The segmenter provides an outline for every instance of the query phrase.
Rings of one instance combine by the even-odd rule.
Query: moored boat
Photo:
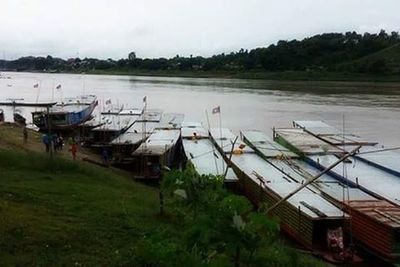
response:
[[[143,112],[133,125],[113,139],[111,140],[110,144],[112,147],[114,163],[122,167],[122,166],[127,167],[127,165],[131,165],[133,159],[132,154],[140,145],[143,142],[157,129],[179,129],[184,116],[183,114],[165,113],[161,110],[155,109],[150,109]]]
[[[193,165],[194,168],[199,175],[210,175],[223,177],[226,184],[232,184],[237,182],[237,177],[232,168],[229,167],[220,153],[211,141],[207,131],[199,123],[184,123],[182,127],[182,141],[184,152],[186,157],[186,161]]]
[[[310,178],[334,163],[339,157],[359,144],[363,145],[360,150],[369,152],[365,160],[363,154],[354,156],[343,162],[326,174],[322,176],[318,182],[313,184],[324,196],[349,214],[351,223],[347,230],[348,234],[353,236],[357,245],[388,262],[398,264],[400,263],[400,204],[399,200],[400,180],[396,174],[397,167],[394,163],[397,154],[392,152],[374,157],[374,152],[375,142],[362,141],[357,136],[357,141],[353,140],[354,135],[344,134],[340,143],[340,135],[334,133],[335,131],[318,123],[319,129],[310,127],[311,123],[301,123],[302,127],[295,123],[296,129],[275,129],[274,135],[276,140],[297,152],[303,156],[304,161],[293,159],[287,160],[284,164],[290,164],[290,167],[277,166],[280,171],[294,169]],[[340,154],[332,153],[337,149],[330,149],[331,145],[341,150]],[[301,145],[304,138],[308,140],[307,145]],[[380,160],[375,163],[374,158]],[[377,154],[381,153],[378,148]],[[328,139],[332,141],[326,143]]]
[[[131,165],[131,169],[134,173],[134,177],[137,179],[141,179],[152,180],[161,178],[162,169],[167,167],[172,168],[177,158],[180,151],[180,129],[170,129],[168,130],[155,130],[131,155],[132,160]]]
[[[400,199],[399,195],[400,185],[400,177],[394,174],[367,162],[356,155],[355,157],[350,157],[345,161],[340,163],[328,173],[333,176],[338,180],[353,187],[357,187],[369,194],[379,199],[383,199],[395,205],[400,206]],[[335,162],[350,149],[355,147],[350,145],[344,147],[330,144],[315,136],[309,133],[302,128],[275,129],[274,133],[274,137],[276,141],[302,156],[308,163],[322,171]],[[343,169],[348,166],[345,176],[343,173]]]
[[[49,108],[49,112],[45,111],[46,110],[32,112],[32,119],[34,124],[41,130],[45,130],[49,128],[62,130],[65,129],[70,129],[75,127],[85,122],[90,119],[93,112],[98,103],[96,96],[92,95],[86,95],[73,98],[66,99],[62,102],[55,105]]]
[[[94,127],[91,131],[91,135],[92,145],[98,146],[102,146],[107,144],[119,135],[125,132],[139,119],[142,114],[142,110],[138,109],[119,109],[118,111],[106,112],[101,112],[97,127]]]
[[[275,209],[270,215],[279,218],[281,229],[287,234],[305,247],[309,249],[313,252],[333,262],[340,262],[344,260],[341,254],[342,250],[338,251],[332,251],[332,244],[329,240],[333,233],[341,233],[343,227],[348,220],[348,216],[334,205],[319,195],[316,191],[309,187],[307,187]],[[235,144],[233,151],[230,145],[236,136],[226,129],[211,129],[211,135],[220,152],[223,153],[239,178],[238,186],[253,203],[258,206],[265,204],[271,206],[302,185],[301,183],[282,173],[262,158],[256,154],[254,150],[242,143]],[[343,240],[341,239],[341,245],[343,246]]]

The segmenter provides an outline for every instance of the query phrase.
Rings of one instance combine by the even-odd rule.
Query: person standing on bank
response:
[[[47,134],[44,134],[42,137],[42,141],[45,145],[46,149],[46,152],[49,152],[50,150],[50,139]]]
[[[75,138],[71,138],[73,139],[70,139],[70,150],[74,161],[75,159],[76,161],[77,145],[77,141],[76,143]]]
[[[23,130],[23,143],[26,144],[27,144],[28,138],[28,132],[26,127],[24,127]]]

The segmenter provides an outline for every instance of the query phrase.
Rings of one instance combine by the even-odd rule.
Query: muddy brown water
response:
[[[147,96],[148,108],[160,108],[168,112],[184,113],[187,121],[201,121],[207,127],[205,111],[211,112],[212,107],[221,106],[222,127],[228,127],[237,133],[242,129],[258,129],[272,135],[272,127],[283,127],[290,126],[293,120],[322,120],[342,130],[343,121],[348,132],[353,132],[367,139],[378,141],[387,147],[400,145],[400,83],[335,82],[299,82],[227,79],[125,76],[69,74],[22,73],[2,72],[0,76],[9,78],[0,78],[0,100],[11,98],[22,98],[26,101],[47,101],[53,99],[57,100],[82,94],[96,94],[100,101],[100,107],[106,100],[111,99],[112,104],[123,104],[127,107],[141,107],[143,96]],[[219,127],[219,116],[210,114],[211,127]],[[20,108],[30,122],[32,108]],[[7,119],[12,120],[12,109],[3,107]],[[51,89],[61,84],[61,90]],[[33,88],[33,84],[39,84],[40,88]]]

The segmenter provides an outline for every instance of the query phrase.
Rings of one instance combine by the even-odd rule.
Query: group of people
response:
[[[42,139],[42,141],[45,146],[46,152],[50,152],[51,149],[56,152],[58,151],[62,151],[64,146],[64,141],[63,137],[59,134],[47,135],[49,134],[43,134]],[[68,139],[68,143],[70,147],[69,150],[71,153],[74,160],[76,159],[77,149],[77,143],[74,137],[71,137]]]
[[[44,134],[42,137],[42,141],[45,146],[46,152],[50,152],[50,148],[54,148],[55,153],[57,151],[62,151],[64,144],[64,140],[62,136],[58,134],[48,135],[49,134]]]

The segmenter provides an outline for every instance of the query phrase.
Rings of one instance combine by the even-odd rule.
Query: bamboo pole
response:
[[[231,142],[232,144],[232,145],[228,161],[227,160],[227,165],[224,173],[224,177],[223,175],[224,179],[225,179],[228,172],[228,170],[231,164],[232,155],[233,153],[235,144],[238,138],[238,137],[237,135],[234,141],[235,142]],[[223,147],[222,148],[223,150]]]
[[[313,182],[332,169],[340,163],[347,159],[349,157],[354,155],[361,147],[361,145],[360,145],[339,159],[339,160],[332,164],[323,171],[318,174],[296,189],[280,200],[272,206],[266,211],[267,215],[269,213],[291,197],[307,186]]]
[[[219,174],[220,173],[218,167],[217,160],[215,156],[215,154],[214,143],[212,146],[213,151],[212,149],[214,161],[217,174]],[[209,119],[208,112],[209,111],[205,110],[206,116],[208,127],[208,132],[210,136],[211,126],[210,128],[210,123]],[[221,173],[223,170],[222,165],[221,167]],[[210,140],[210,137],[209,138]]]

